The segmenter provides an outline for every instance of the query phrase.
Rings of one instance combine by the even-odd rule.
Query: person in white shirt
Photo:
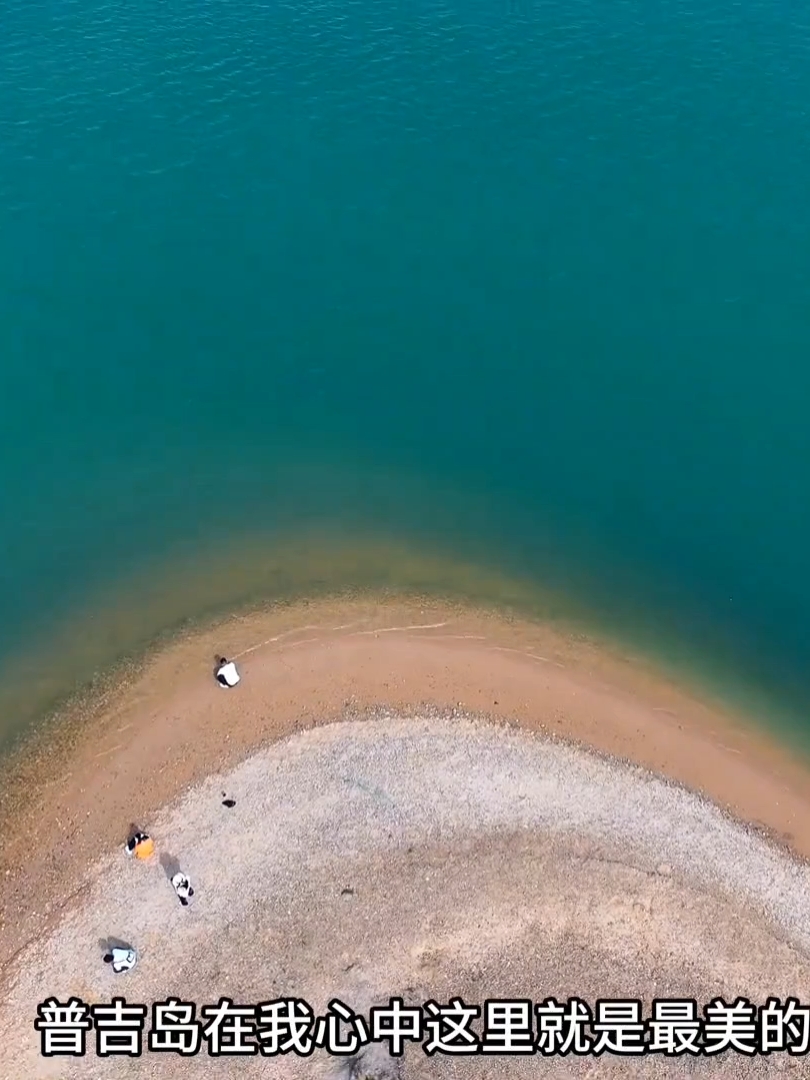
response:
[[[187,876],[178,871],[171,879],[171,883],[178,898],[183,906],[188,906],[189,900],[194,894],[194,890]]]
[[[224,657],[217,657],[215,676],[220,685],[225,688],[234,688],[240,681],[240,676],[233,661],[229,661]]]
[[[137,961],[137,954],[135,948],[120,947],[116,946],[111,948],[109,952],[105,954],[103,958],[104,962],[112,965],[112,969],[116,974],[125,972],[131,970],[135,965]]]

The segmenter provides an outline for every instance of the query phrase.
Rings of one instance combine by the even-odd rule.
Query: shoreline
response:
[[[131,822],[144,823],[194,785],[295,732],[378,711],[458,710],[592,749],[611,758],[632,763],[698,793],[801,858],[810,858],[810,770],[782,745],[721,708],[704,703],[644,662],[543,624],[505,613],[437,600],[370,596],[298,602],[231,618],[180,637],[148,658],[82,716],[77,711],[69,734],[55,740],[52,752],[29,764],[23,803],[4,807],[8,839],[0,856],[0,978],[22,946],[67,912],[88,885],[89,867],[121,842]],[[211,677],[212,658],[220,650],[237,659],[244,678],[234,694],[224,694]]]
[[[810,764],[810,738],[804,729],[805,708],[750,675],[742,653],[734,658],[720,637],[713,652],[708,638],[699,649],[688,633],[680,635],[661,618],[654,624],[640,610],[632,617],[586,602],[583,583],[575,590],[502,571],[493,566],[458,558],[438,549],[429,552],[386,536],[346,537],[304,533],[274,537],[246,535],[226,550],[208,549],[169,559],[90,597],[78,609],[57,619],[50,630],[5,657],[0,668],[0,765],[37,750],[38,735],[44,732],[48,744],[59,737],[72,714],[85,718],[112,699],[154,656],[181,641],[257,613],[275,613],[307,603],[356,602],[364,597],[380,597],[382,603],[410,603],[416,597],[469,610],[498,612],[503,618],[550,627],[563,637],[587,641],[609,654],[624,656],[703,701],[713,702],[726,714],[763,729],[768,737],[791,748]],[[0,819],[5,797],[0,783]]]

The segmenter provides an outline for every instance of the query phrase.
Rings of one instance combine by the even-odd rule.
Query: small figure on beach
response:
[[[113,972],[117,974],[129,971],[134,967],[137,961],[137,953],[135,948],[114,946],[103,957],[104,962],[112,965]]]
[[[190,883],[189,878],[181,872],[177,872],[171,879],[171,883],[178,898],[182,906],[188,906],[190,898],[194,895],[194,890]]]
[[[221,687],[228,688],[234,688],[240,681],[240,676],[234,662],[228,660],[224,657],[216,657],[216,663],[215,676]]]
[[[154,842],[145,832],[138,830],[132,832],[125,846],[125,852],[130,856],[134,856],[140,860],[148,859],[154,852]]]

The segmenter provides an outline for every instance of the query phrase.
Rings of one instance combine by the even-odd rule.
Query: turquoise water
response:
[[[0,458],[1,658],[127,575],[213,540],[222,548],[249,529],[375,529],[470,548],[493,564],[589,591],[595,605],[636,626],[673,627],[681,638],[803,707],[808,689],[810,390],[810,18],[801,4],[558,0],[542,3],[345,2],[0,0]]]

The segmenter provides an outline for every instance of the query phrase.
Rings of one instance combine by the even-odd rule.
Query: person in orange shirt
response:
[[[125,850],[127,854],[142,860],[147,858],[153,854],[154,850],[154,841],[144,832],[140,831],[136,831],[132,833],[125,846]]]

